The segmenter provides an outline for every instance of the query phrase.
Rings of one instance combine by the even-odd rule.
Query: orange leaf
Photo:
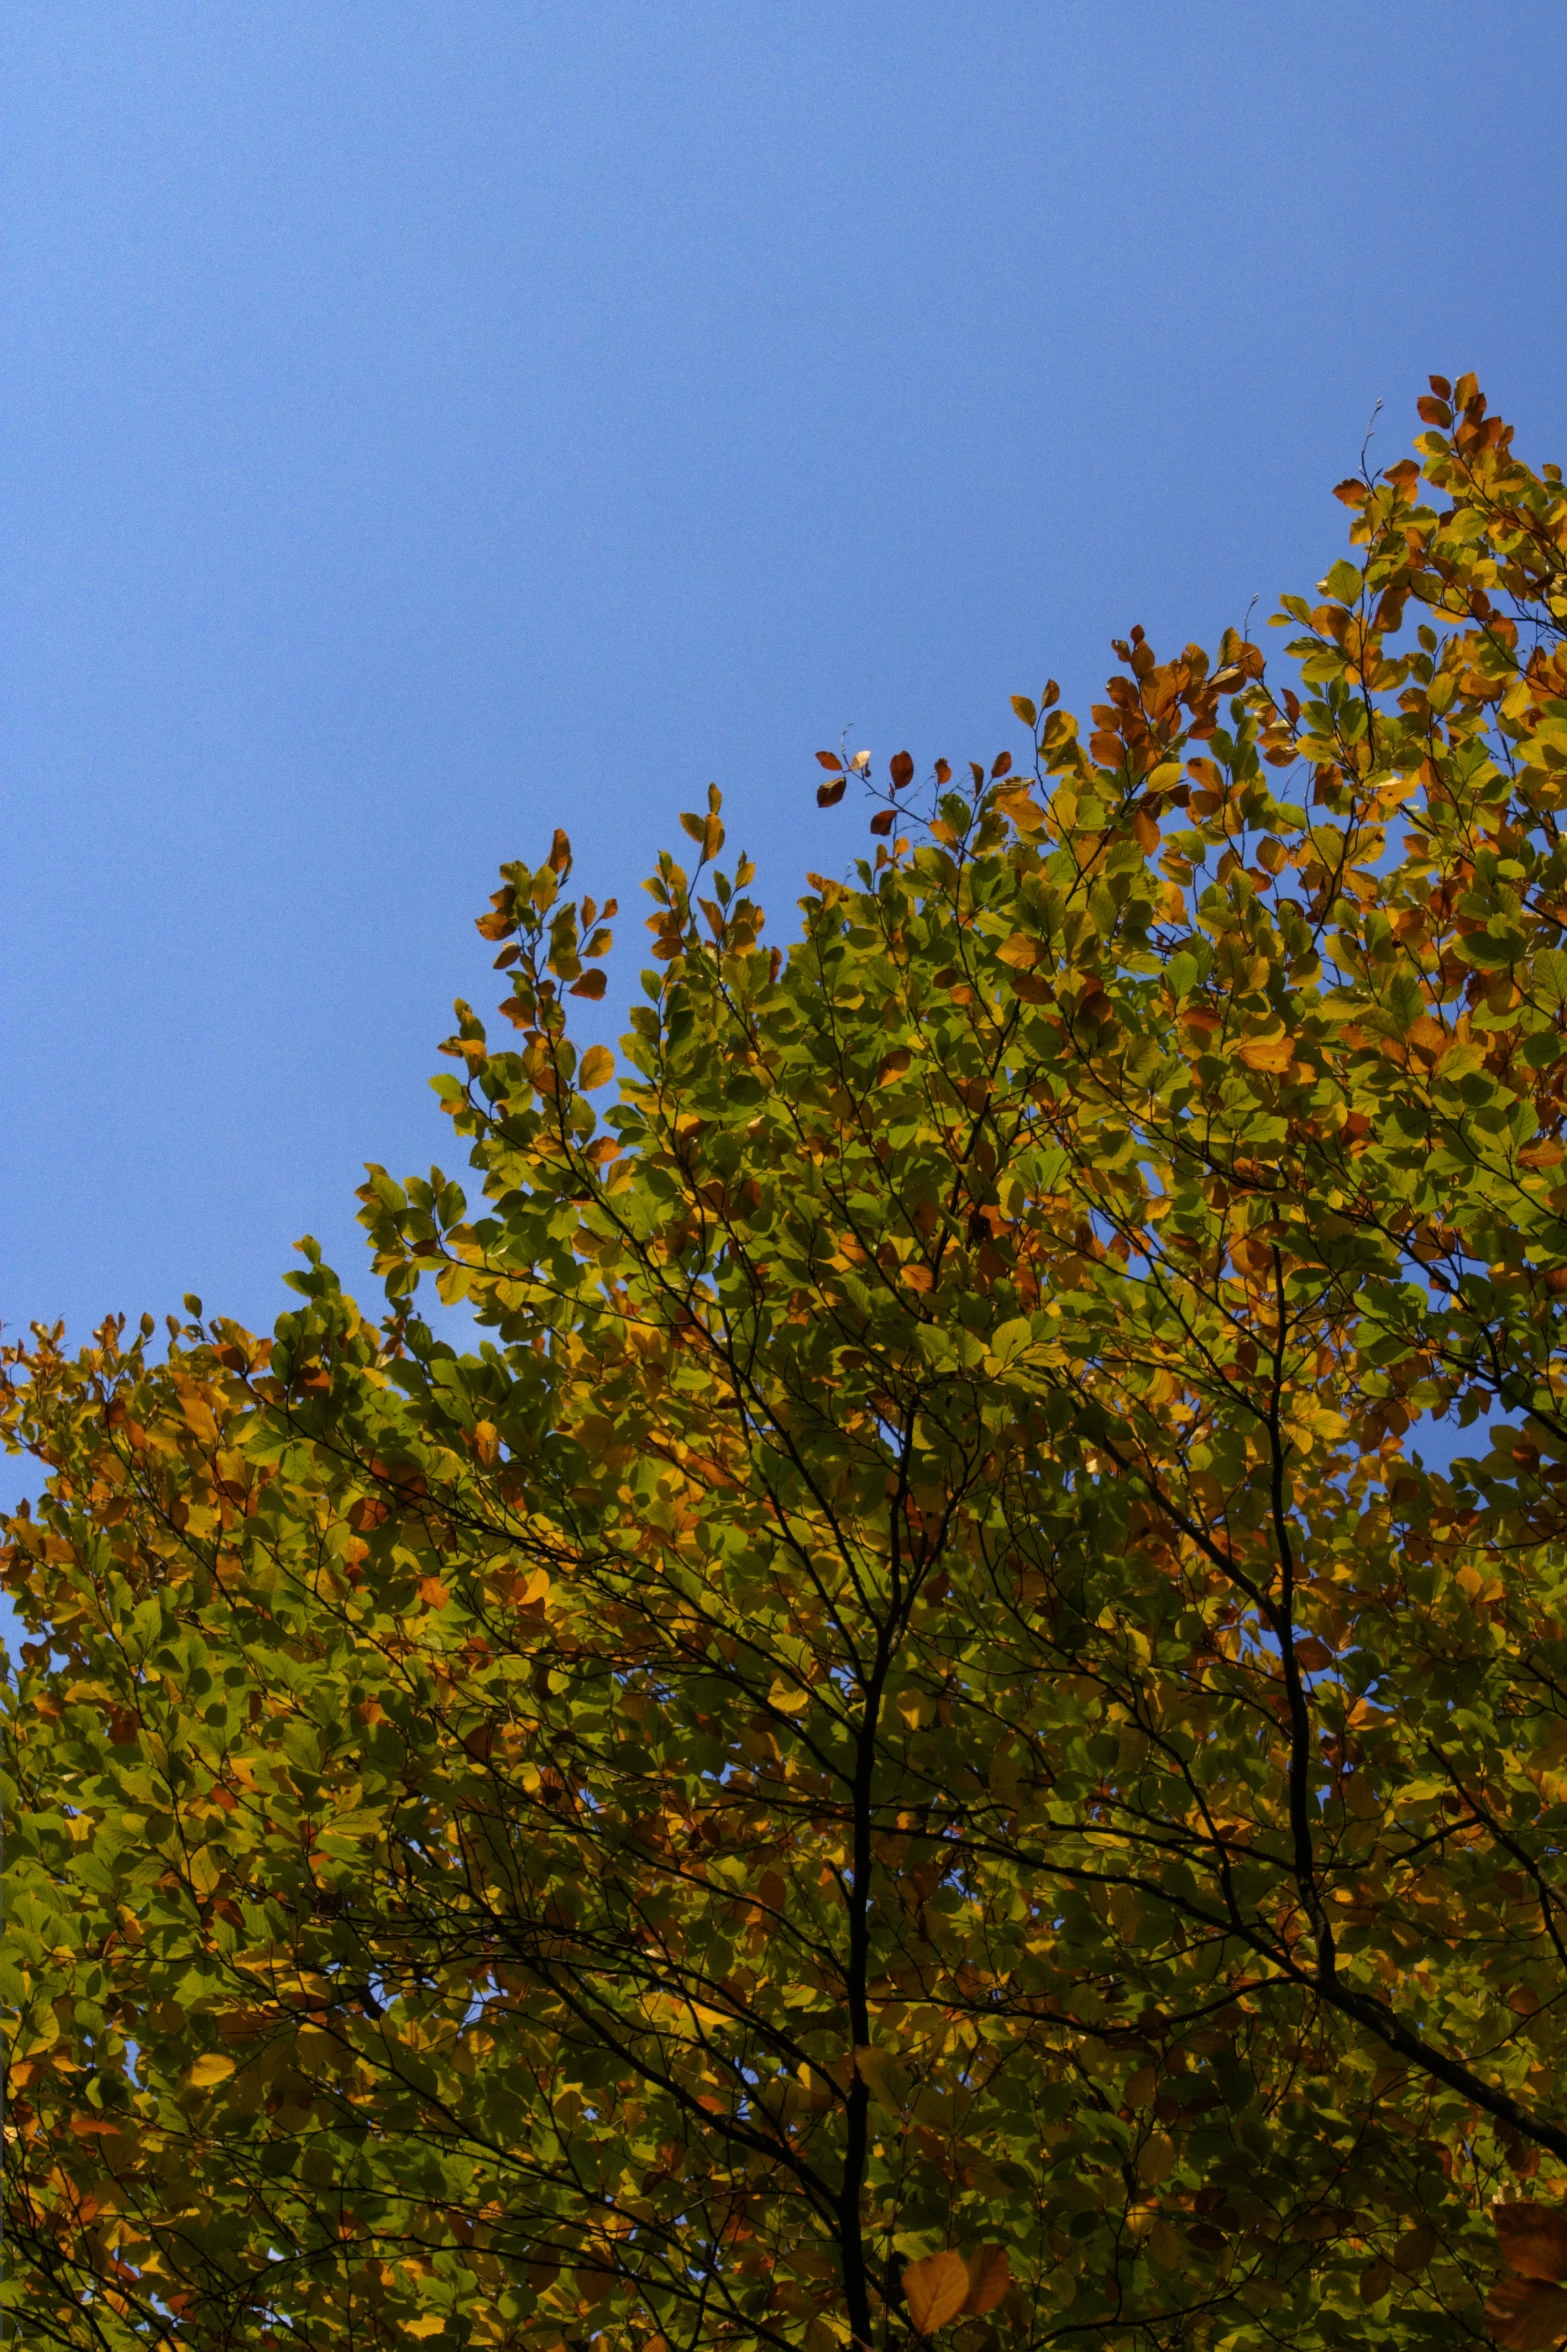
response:
[[[607,1082],[613,1073],[614,1059],[612,1052],[600,1043],[589,1047],[583,1056],[578,1072],[578,1084],[584,1090],[593,1090]]]
[[[901,2275],[912,2326],[919,2335],[929,2335],[962,2313],[969,2290],[969,2269],[960,2254],[949,2248],[912,2263]]]
[[[568,991],[573,996],[595,1001],[604,997],[606,986],[606,976],[602,969],[590,969]]]
[[[219,1432],[209,1403],[198,1387],[175,1381],[182,1415],[192,1433],[203,1444],[215,1447],[219,1442]]]
[[[1012,2283],[1007,2249],[996,2244],[979,2247],[968,2261],[969,2288],[963,2307],[965,2316],[982,2316],[1001,2302]]]
[[[1246,1038],[1237,1048],[1237,1057],[1248,1067],[1259,1072],[1277,1074],[1287,1071],[1294,1058],[1294,1042],[1287,1036]]]
[[[1532,2279],[1502,2281],[1491,2293],[1484,2308],[1487,2324],[1496,2341],[1510,2352],[1549,2352],[1567,2336],[1567,2295],[1559,2286]]]
[[[996,808],[1022,832],[1037,832],[1045,824],[1045,813],[1033,799],[1025,782],[997,794]]]
[[[822,767],[830,772],[841,773],[843,766],[841,759],[836,755],[827,751],[818,751],[815,756]]]
[[[1500,2251],[1510,2269],[1528,2279],[1557,2282],[1567,2280],[1567,2214],[1557,2208],[1530,2202],[1512,2202],[1494,2208]]]

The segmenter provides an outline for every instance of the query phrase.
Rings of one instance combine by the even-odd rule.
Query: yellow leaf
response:
[[[912,2326],[919,2335],[930,2335],[962,2312],[969,2289],[969,2267],[955,2250],[947,2249],[912,2263],[901,2276]]]
[[[1033,798],[1025,784],[1019,788],[998,792],[995,806],[1021,833],[1030,834],[1041,830],[1045,822],[1045,812]]]
[[[1004,941],[996,951],[999,961],[1013,969],[1028,970],[1037,965],[1039,958],[1039,943],[1025,934],[1014,934]]]
[[[1236,1048],[1237,1056],[1247,1067],[1262,1073],[1279,1074],[1287,1070],[1294,1059],[1294,1042],[1288,1036],[1248,1037]]]
[[[223,1865],[208,1847],[201,1847],[192,1854],[189,1865],[190,1883],[198,1899],[203,1901],[210,1897],[222,1880]]]
[[[207,2088],[232,2076],[235,2071],[235,2060],[221,2053],[212,2051],[199,2058],[191,2070],[189,2081],[193,2088]]]
[[[219,1432],[209,1403],[199,1388],[192,1384],[175,1382],[182,1415],[193,1435],[204,1445],[214,1446],[219,1443]]]
[[[594,1044],[584,1053],[578,1072],[578,1084],[585,1091],[591,1091],[606,1083],[614,1072],[614,1058],[609,1049],[600,1044]]]
[[[1026,1317],[1017,1317],[1002,1323],[992,1335],[985,1361],[986,1372],[992,1374],[1007,1367],[1033,1345],[1032,1325]]]
[[[415,2320],[401,2322],[400,2332],[411,2337],[422,2338],[444,2333],[447,2325],[446,2318],[437,2314],[425,2314]]]
[[[808,1690],[798,1685],[785,1682],[781,1677],[774,1679],[768,1693],[768,1704],[775,1709],[786,1714],[795,1714],[801,1712],[808,1706],[810,1695]]]
[[[1138,2177],[1146,2185],[1156,2185],[1166,2179],[1174,2167],[1175,2159],[1174,2145],[1167,2135],[1154,2133],[1144,2145],[1137,2162]]]

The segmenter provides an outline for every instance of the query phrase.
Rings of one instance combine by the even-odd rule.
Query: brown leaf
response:
[[[573,996],[595,1001],[604,997],[606,985],[606,974],[600,969],[590,969],[567,991]]]
[[[1517,2279],[1501,2282],[1486,2299],[1485,2314],[1488,2327],[1498,2343],[1511,2352],[1549,2352],[1567,2336],[1567,2295],[1559,2286],[1531,2279]]]
[[[902,750],[893,756],[890,762],[889,773],[895,789],[902,789],[912,782],[914,774],[914,761],[907,750]]]
[[[889,809],[880,812],[871,819],[870,832],[876,836],[884,836],[891,832],[895,817],[895,812]]]
[[[948,2248],[913,2263],[901,2275],[912,2326],[919,2335],[930,2335],[963,2312],[969,2289],[969,2270],[960,2254]]]
[[[1528,2201],[1499,2204],[1494,2210],[1500,2251],[1509,2268],[1527,2279],[1557,2282],[1567,2280],[1567,2214],[1558,2208]]]
[[[1394,2275],[1391,2264],[1384,2259],[1378,2258],[1372,2260],[1361,2273],[1359,2284],[1359,2292],[1361,2299],[1369,2304],[1382,2300],[1390,2290]]]
[[[828,751],[818,751],[815,756],[822,767],[830,772],[841,773],[843,769],[843,762],[838,756]]]
[[[834,805],[843,798],[846,790],[846,777],[840,775],[837,780],[819,787],[816,796],[818,807],[828,807]]]
[[[967,2262],[969,2289],[962,2308],[965,2316],[983,2316],[1002,2301],[1011,2283],[1009,2257],[1006,2248],[998,2245],[986,2245],[977,2249]]]
[[[559,876],[569,864],[571,857],[569,838],[563,829],[556,827],[554,831],[548,862],[550,869]]]

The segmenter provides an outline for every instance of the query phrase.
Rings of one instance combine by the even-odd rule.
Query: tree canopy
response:
[[[846,880],[811,875],[795,943],[769,949],[747,859],[728,865],[717,791],[651,880],[653,958],[620,1055],[572,1043],[569,1000],[602,998],[614,908],[571,897],[571,848],[506,868],[482,929],[509,979],[497,1035],[464,1003],[438,1088],[472,1173],[363,1187],[385,1315],[364,1315],[308,1242],[297,1307],[262,1341],[188,1300],[163,1353],[115,1320],[75,1355],[53,1328],[6,1352],[4,1430],[48,1466],[47,1494],[7,1523],[4,1580],[30,1627],[7,1713],[10,2313],[18,2341],[73,2347],[554,2348],[1119,2347],[1551,2346],[1567,2334],[1567,1872],[1567,1172],[1567,494],[1557,467],[1527,468],[1470,378],[1432,381],[1417,458],[1339,485],[1351,544],[1271,652],[1235,633],[1163,660],[1135,628],[1086,730],[1046,691],[1013,701],[1028,752],[960,770],[823,752],[825,829],[870,806],[870,848]],[[417,1312],[427,1284],[477,1325],[456,1347]]]

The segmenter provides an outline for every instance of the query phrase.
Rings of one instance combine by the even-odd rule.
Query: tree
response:
[[[570,1042],[566,998],[603,996],[610,909],[569,901],[566,837],[538,870],[512,864],[481,927],[509,975],[502,1046],[463,1003],[440,1091],[478,1182],[369,1180],[361,1197],[390,1311],[368,1322],[313,1249],[271,1343],[188,1306],[161,1364],[114,1322],[74,1359],[51,1330],[8,1355],[7,1431],[50,1466],[48,1498],[10,1523],[5,1580],[32,1627],[9,1718],[12,2307],[29,2343],[555,2346],[1114,2345],[1548,2345],[1567,2333],[1562,1848],[1567,1822],[1563,1096],[1567,1059],[1567,499],[1558,469],[1527,470],[1468,378],[1433,381],[1420,460],[1340,485],[1355,554],[1283,611],[1298,694],[1238,635],[1162,662],[1134,629],[1085,742],[1055,693],[1014,702],[1035,757],[935,775],[916,822],[913,760],[822,759],[826,806],[868,792],[875,850],[847,883],[811,876],[797,945],[767,951],[747,860],[725,875],[718,794],[652,882],[654,953],[608,1115],[591,1108],[614,1057]],[[429,1279],[485,1336],[460,1354],[414,1311]],[[1475,1457],[1430,1467],[1429,1416],[1474,1430]]]

